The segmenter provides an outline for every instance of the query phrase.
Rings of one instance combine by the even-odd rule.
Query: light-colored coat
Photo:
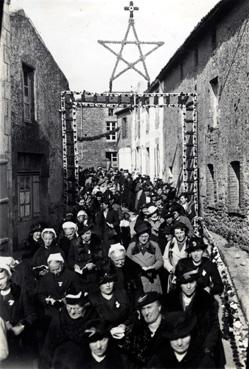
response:
[[[146,267],[150,267],[156,270],[159,270],[163,265],[163,260],[161,252],[159,247],[157,243],[151,240],[150,239],[150,243],[155,249],[155,254],[153,254],[147,251],[143,254],[141,251],[135,254],[133,254],[133,250],[136,245],[136,242],[131,242],[127,250],[127,256],[136,263],[140,265],[142,267],[140,268]],[[145,276],[141,276],[141,279],[143,287],[145,293],[148,292],[155,291],[162,294],[162,290],[160,278],[158,274],[155,277],[153,282],[152,282]]]

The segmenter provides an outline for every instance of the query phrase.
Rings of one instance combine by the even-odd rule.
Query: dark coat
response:
[[[146,368],[151,369],[211,369],[216,367],[210,355],[205,355],[200,349],[196,342],[194,344],[192,340],[186,355],[179,363],[176,357],[172,348],[169,343],[165,346],[158,349],[156,349],[155,353],[148,362]]]
[[[37,318],[34,305],[32,300],[24,288],[21,287],[12,283],[10,289],[10,293],[5,296],[0,295],[0,315],[5,321],[9,321],[12,325],[16,325],[17,323],[21,323],[26,326],[31,326],[35,322]]]
[[[141,280],[141,275],[142,271],[140,266],[127,257],[126,256],[124,266],[121,268],[117,268],[115,267],[113,262],[111,262],[113,266],[116,273],[117,279],[115,283],[115,288],[118,290],[122,289],[126,290],[127,293],[130,299],[134,304],[135,302],[137,297],[142,295],[143,293],[143,288]]]
[[[51,321],[46,337],[39,361],[39,369],[47,369],[51,367],[53,360],[56,362],[58,361],[58,353],[63,347],[64,351],[64,360],[68,362],[72,365],[73,359],[76,359],[73,357],[77,351],[78,356],[84,345],[84,335],[83,335],[87,322],[92,319],[95,319],[97,316],[92,307],[89,304],[86,308],[84,316],[74,320],[70,318],[65,307],[58,313],[60,314],[55,315]],[[74,368],[70,366],[67,368],[74,369]],[[54,364],[52,367],[55,368]]]
[[[66,261],[67,260],[69,251],[72,246],[77,242],[77,237],[75,236],[71,239],[69,239],[65,236],[64,236],[58,241],[58,245],[63,252],[65,256]]]
[[[56,253],[60,252],[64,257],[64,254],[60,248],[55,244],[53,244],[48,248],[43,247],[45,246],[40,247],[35,253],[32,259],[31,266],[32,264],[33,271],[35,276],[38,277],[39,277],[39,269],[36,269],[36,267],[39,267],[43,265],[47,266],[47,262],[48,256],[52,253]]]
[[[210,287],[210,293],[213,295],[222,293],[224,287],[219,272],[215,263],[214,263],[209,259],[205,257],[203,257],[202,262],[199,266],[198,268],[200,277],[198,279],[198,285],[202,287],[202,288],[209,287]],[[179,261],[176,267],[176,276],[177,274],[178,267],[179,268],[183,271],[186,266],[187,270],[191,270],[191,267],[195,268],[195,266],[192,260],[192,258],[186,258],[179,260]]]
[[[126,353],[129,359],[133,364],[135,369],[145,368],[147,363],[151,358],[156,351],[161,349],[163,351],[165,346],[168,341],[163,335],[165,320],[163,315],[161,323],[153,337],[151,336],[151,332],[146,324],[143,319],[139,320],[137,318],[136,322],[128,326],[126,330],[125,336],[121,343],[123,351]]]
[[[113,224],[114,225],[114,229],[118,234],[119,232],[119,217],[118,213],[114,210],[109,208],[107,214],[105,218],[102,210],[96,214],[95,221],[97,228],[100,233],[99,235],[107,235],[107,237],[110,233],[110,237],[108,238],[112,237],[113,229],[108,226],[107,223]]]
[[[67,269],[63,269],[62,273],[59,275],[55,275],[49,272],[39,280],[37,295],[38,299],[42,305],[45,309],[45,315],[53,315],[53,312],[64,305],[60,300],[65,297],[68,291],[73,290],[77,291],[79,283],[77,274]],[[46,302],[46,297],[51,297],[59,302],[52,306]]]
[[[89,299],[92,305],[95,309],[98,314],[99,318],[104,320],[108,322],[113,327],[126,322],[130,318],[131,308],[131,303],[126,292],[123,290],[114,290],[113,294],[113,298],[111,300],[107,300],[101,296],[100,290],[95,293],[89,294]]]
[[[84,356],[82,364],[82,368],[87,369],[118,369],[116,368],[123,369],[127,369],[131,368],[126,358],[121,354],[120,350],[109,341],[105,359],[99,363],[94,359],[89,351],[88,351],[87,355]]]
[[[70,269],[74,269],[74,265],[76,264],[83,268],[86,264],[91,262],[97,265],[101,265],[103,261],[103,257],[101,241],[99,237],[97,235],[93,234],[92,233],[91,238],[89,244],[83,244],[82,238],[78,238],[77,241],[72,244],[69,249],[67,262]]]
[[[194,296],[192,301],[186,310],[191,314],[196,315],[197,319],[197,323],[198,331],[196,337],[197,341],[201,346],[203,350],[208,349],[213,353],[215,362],[218,368],[222,368],[225,364],[225,360],[224,349],[222,344],[221,335],[219,324],[217,303],[213,296],[201,288],[197,288]],[[168,312],[175,311],[183,311],[182,295],[180,290],[177,289],[170,292],[166,298],[165,303],[165,307]]]

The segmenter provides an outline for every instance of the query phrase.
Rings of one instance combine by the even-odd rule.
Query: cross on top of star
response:
[[[133,18],[133,11],[138,10],[139,10],[139,8],[134,6],[133,3],[133,1],[130,1],[129,6],[130,7],[124,7],[124,10],[129,11],[130,11],[130,18]]]

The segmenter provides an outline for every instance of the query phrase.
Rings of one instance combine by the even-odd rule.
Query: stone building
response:
[[[117,117],[117,124],[120,129],[119,134],[118,141],[117,146],[118,144],[118,162],[119,168],[125,169],[131,171],[132,169],[131,151],[131,147],[132,137],[131,138],[132,130],[132,123],[133,113],[132,109],[130,109],[129,107],[119,110],[115,113]]]
[[[96,167],[101,166],[104,168],[111,166],[114,168],[118,166],[117,143],[119,133],[117,130],[117,119],[113,108],[103,108],[95,107],[91,108],[83,107],[78,107],[76,116],[77,126],[77,134],[79,138],[78,144],[79,160],[79,166],[84,169],[90,167]],[[108,134],[109,130],[111,134]]]
[[[10,29],[9,1],[1,1],[0,9],[1,13],[0,15],[1,19],[0,26],[0,252],[6,252],[12,249],[12,223],[9,221],[12,217],[12,210],[10,198],[12,190],[12,186],[11,145],[11,125],[10,104],[11,100],[10,87]]]
[[[8,133],[11,140],[11,148],[10,155],[12,176],[8,175],[9,201],[7,211],[12,211],[7,219],[5,227],[12,228],[13,251],[18,251],[27,237],[32,224],[40,221],[47,222],[52,225],[58,222],[63,212],[63,179],[62,156],[62,135],[60,115],[60,94],[62,90],[68,89],[68,82],[31,22],[26,16],[23,10],[10,13],[9,23],[10,31],[9,58],[10,66],[9,70],[11,81],[9,91],[4,88],[10,95],[10,110],[8,111],[11,127]]]
[[[170,93],[181,92],[188,93],[197,92],[198,122],[198,151],[199,185],[201,212],[209,222],[210,227],[223,234],[226,238],[234,240],[247,245],[249,238],[248,224],[249,198],[249,122],[247,113],[249,109],[249,3],[245,0],[226,0],[218,3],[201,21],[161,71],[152,85],[150,91],[157,90]],[[165,179],[172,172],[175,184],[179,179],[182,163],[182,121],[179,109],[163,108],[164,110],[160,118],[161,131],[163,138],[163,151],[159,150],[163,158],[163,166],[159,172]],[[155,133],[154,119],[149,119],[148,137],[152,137]],[[136,161],[133,157],[132,163],[136,166]],[[139,123],[139,114],[136,118]]]

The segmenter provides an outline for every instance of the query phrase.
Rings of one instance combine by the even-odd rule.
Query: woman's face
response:
[[[41,238],[41,231],[35,231],[33,234],[33,238],[36,242],[37,241]]]
[[[124,266],[125,262],[125,254],[120,252],[116,252],[111,255],[111,258],[115,266],[115,267],[120,268],[122,268]]]
[[[170,344],[172,348],[176,353],[181,354],[185,353],[188,349],[190,344],[191,338],[191,336],[189,335],[187,336],[173,340],[170,340]]]
[[[181,289],[184,295],[188,297],[191,297],[195,292],[197,284],[197,283],[195,280],[193,281],[185,283],[182,283],[181,285]]]
[[[148,242],[149,238],[149,233],[145,232],[147,233],[144,233],[140,235],[139,235],[138,239],[141,244],[146,244]]]
[[[90,342],[89,345],[91,351],[95,356],[100,357],[104,356],[108,346],[108,341],[109,341],[107,337],[105,337],[103,338],[98,340],[94,342]]]
[[[61,272],[63,267],[63,263],[60,261],[50,261],[48,264],[49,270],[52,274],[57,275],[59,275]]]
[[[2,270],[1,272],[0,270],[0,290],[5,290],[9,285],[10,276],[9,275],[7,271],[6,270]]]
[[[109,281],[109,282],[104,283],[100,285],[100,289],[101,293],[108,295],[111,295],[113,293],[114,283],[113,281]]]
[[[186,236],[186,232],[184,228],[176,228],[174,231],[175,239],[176,237],[177,241],[181,241],[180,242],[184,241],[184,240]]]
[[[66,308],[69,315],[71,319],[77,319],[83,316],[84,314],[83,312],[85,308],[78,304],[72,304],[74,305],[68,304],[66,304]]]
[[[53,242],[54,236],[53,234],[49,232],[45,232],[43,235],[43,241],[46,248],[47,246],[47,248],[51,246],[52,242]]]
[[[81,235],[81,237],[83,241],[83,242],[87,242],[90,241],[91,237],[91,230],[89,230],[87,231]]]

